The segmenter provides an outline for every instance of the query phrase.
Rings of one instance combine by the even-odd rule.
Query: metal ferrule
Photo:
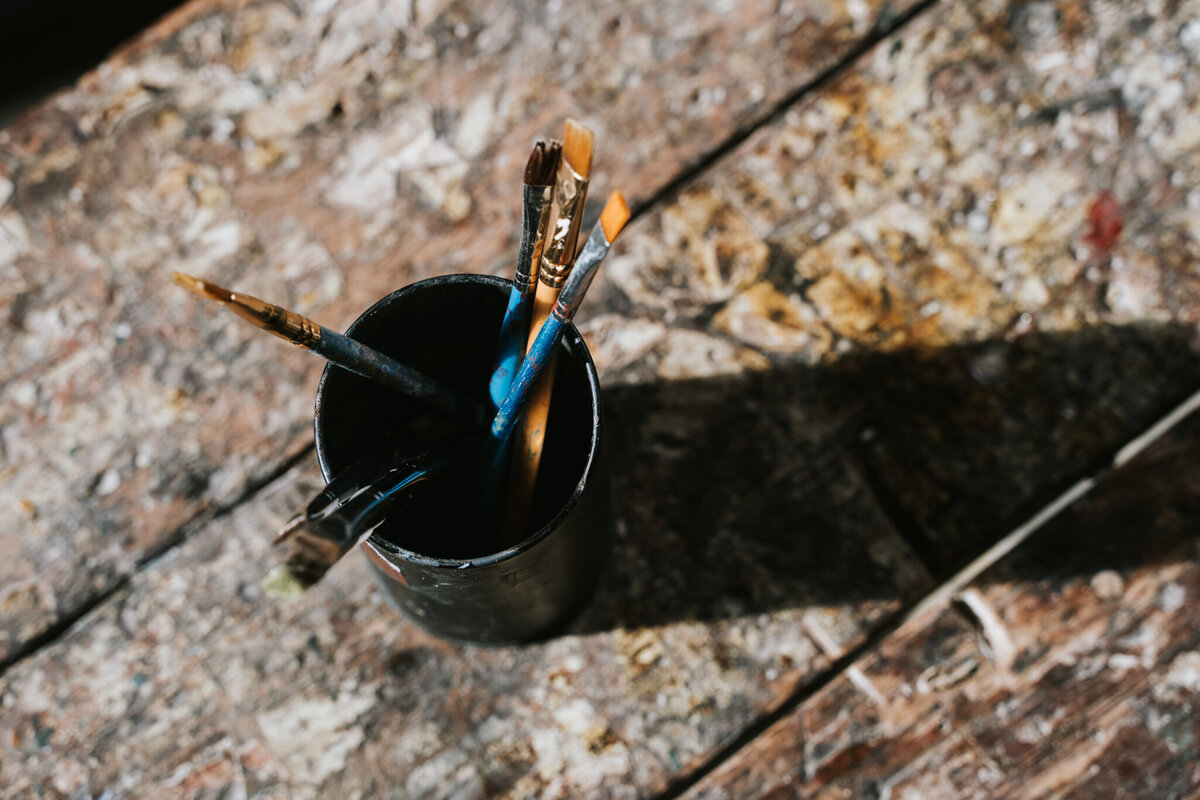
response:
[[[572,266],[570,262],[563,264],[554,263],[548,260],[546,256],[542,256],[538,277],[541,283],[553,288],[561,288],[564,284]]]
[[[276,329],[272,329],[277,333],[300,347],[311,348],[321,339],[320,327],[312,321],[296,313],[282,309],[278,309],[283,311],[283,318]]]
[[[322,574],[331,567],[357,542],[354,538],[344,541],[336,541],[325,535],[312,531],[307,528],[302,528],[287,537],[293,551],[288,555],[287,562],[318,566]]]
[[[232,300],[226,302],[227,306],[244,319],[301,347],[312,348],[321,338],[320,327],[312,321],[296,313],[253,297],[234,295]]]
[[[586,196],[588,181],[573,170],[565,160],[560,164],[554,198],[555,212],[553,225],[548,234],[539,270],[539,279],[544,283],[555,288],[561,287],[571,269],[571,265],[580,225],[582,206]]]
[[[573,267],[557,299],[553,313],[565,322],[571,320],[609,250],[611,245],[604,235],[603,227],[598,222],[576,259]]]
[[[552,186],[535,186],[525,185],[523,193],[523,235],[514,280],[516,285],[523,290],[533,288],[537,275],[537,269],[546,239],[554,194]]]

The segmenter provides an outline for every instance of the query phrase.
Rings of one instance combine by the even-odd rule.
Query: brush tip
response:
[[[312,583],[307,576],[302,576],[285,564],[274,567],[260,583],[260,587],[267,595],[277,599],[288,600],[294,600],[303,596]]]
[[[600,218],[600,223],[603,229],[605,237],[611,244],[630,218],[630,212],[623,196],[620,191],[615,191],[609,196]]]
[[[538,140],[535,144],[526,165],[524,175],[524,184],[532,186],[548,186],[553,184],[561,154],[561,143],[552,140],[549,144],[544,140]]]
[[[232,293],[222,287],[187,274],[176,271],[171,274],[177,284],[201,296],[221,302],[230,302],[233,298]]]
[[[201,280],[185,273],[174,271],[172,277],[175,283],[180,286],[189,290],[200,294],[204,294],[204,282]]]
[[[548,182],[553,183],[556,174],[562,157],[563,143],[556,139],[551,139],[546,146],[546,154],[545,161],[547,169]]]
[[[574,120],[569,118],[566,123],[562,151],[562,157],[573,170],[581,177],[585,179],[589,177],[591,163],[592,159],[593,133],[590,129]]]

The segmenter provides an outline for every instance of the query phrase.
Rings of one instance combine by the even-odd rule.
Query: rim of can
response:
[[[375,533],[370,534],[362,543],[372,561],[382,567],[400,567],[401,563],[451,569],[491,566],[508,560],[536,546],[564,521],[578,503],[595,468],[599,452],[602,403],[598,376],[592,357],[581,334],[572,322],[564,326],[562,340],[582,362],[591,402],[591,429],[589,452],[581,475],[563,505],[547,523],[516,545],[498,552],[467,559],[439,558],[426,556],[388,542],[384,548],[372,543]],[[395,303],[410,295],[432,288],[453,285],[487,285],[506,292],[511,286],[511,281],[491,275],[463,273],[429,278],[412,283],[385,296],[364,311],[344,332],[351,337],[360,325],[384,313]],[[314,439],[318,461],[323,476],[328,482],[331,474],[322,440],[321,411],[328,378],[337,367],[327,363],[319,380],[314,407]],[[393,576],[398,580],[405,580],[397,569]]]

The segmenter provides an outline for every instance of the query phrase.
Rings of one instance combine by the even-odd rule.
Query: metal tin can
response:
[[[433,508],[413,519],[387,520],[361,544],[390,599],[412,621],[439,637],[464,642],[502,645],[546,637],[565,628],[591,597],[612,541],[615,519],[610,476],[603,452],[603,426],[599,381],[588,349],[575,326],[567,325],[560,346],[545,448],[526,537],[512,548],[468,557],[455,551],[460,533],[446,523],[462,516],[457,508]],[[490,276],[464,274],[429,278],[396,291],[371,307],[349,327],[346,334],[487,403],[487,380],[495,363],[497,337],[507,301],[509,282]],[[331,365],[324,370],[317,393],[314,421],[317,456],[326,480],[384,441],[419,441],[431,428],[449,424],[413,401]],[[448,493],[443,500],[448,507],[463,502]]]

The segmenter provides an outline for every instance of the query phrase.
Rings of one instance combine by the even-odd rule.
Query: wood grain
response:
[[[538,645],[507,648],[458,647],[433,639],[399,618],[373,586],[365,559],[353,555],[340,562],[317,588],[292,606],[263,596],[257,584],[278,556],[267,551],[272,532],[315,487],[316,467],[311,456],[229,516],[210,522],[54,643],[8,670],[0,684],[0,726],[14,735],[0,738],[1,798],[117,795],[132,798],[247,796],[252,797],[628,797],[631,788],[650,796],[704,761],[742,729],[829,665],[828,645],[855,648],[871,628],[930,587],[927,577],[838,455],[779,441],[758,467],[785,472],[774,488],[773,510],[794,512],[771,527],[759,492],[724,504],[726,514],[697,529],[644,497],[670,498],[670,489],[704,450],[660,452],[661,438],[644,436],[672,420],[672,407],[646,398],[629,398],[623,415],[650,428],[615,435],[614,469],[639,481],[641,492],[628,498],[618,547],[597,599],[570,634]],[[729,414],[728,397],[707,408]]]
[[[1156,17],[1129,3],[984,3],[936,5],[679,191],[669,204],[635,223],[589,297],[631,312],[592,319],[584,328],[602,361],[644,378],[671,379],[680,364],[706,363],[709,373],[745,371],[757,355],[778,369],[811,369],[812,381],[850,404],[846,435],[858,443],[863,467],[938,575],[949,575],[1055,493],[1104,462],[1118,447],[1200,386],[1196,209],[1200,199],[1200,144],[1188,133],[1200,99],[1179,69],[1193,57],[1194,43],[1178,33],[1200,6],[1172,3]]]
[[[1195,697],[1200,680],[1200,637],[1191,614],[1200,595],[1200,417],[1193,416],[982,575],[949,606],[934,607],[909,623],[687,794],[688,798],[965,797],[1181,797],[1200,792],[1200,771],[1193,759],[1200,729]]]
[[[450,4],[396,8],[365,1],[310,8],[282,2],[189,7],[91,77],[0,135],[0,301],[9,329],[3,352],[0,620],[9,654],[70,619],[106,588],[113,596],[2,676],[3,797],[142,796],[649,796],[689,777],[762,716],[824,679],[830,666],[932,585],[922,561],[944,574],[1000,535],[1027,505],[1098,462],[1197,383],[1194,196],[1200,177],[1195,88],[1180,75],[1195,53],[1196,2],[1165,4],[1158,16],[1115,2],[937,4],[658,201],[631,225],[590,294],[584,325],[603,375],[623,525],[599,598],[568,636],[528,648],[465,650],[425,637],[390,614],[352,560],[297,606],[270,605],[258,593],[269,535],[316,479],[311,456],[278,475],[288,455],[303,452],[316,364],[231,321],[218,323],[157,279],[178,268],[229,283],[339,326],[391,287],[441,271],[507,271],[515,245],[519,168],[528,141],[575,113],[598,129],[596,174],[642,203],[892,17],[889,5],[740,5],[735,13],[677,5],[559,7],[549,12]],[[1003,775],[1029,776],[1030,789],[1189,791],[1197,779],[1179,757],[1196,733],[1189,703],[1195,639],[1185,613],[1196,591],[1193,444],[1178,445],[1187,456],[1149,455],[1153,475],[1089,514],[987,574],[953,607],[911,622],[695,789],[698,795],[901,790],[943,797],[1004,790]],[[533,53],[553,66],[535,78],[523,66]]]
[[[597,131],[596,183],[644,201],[735,131],[766,116],[783,97],[833,64],[884,19],[911,4],[796,2],[781,16],[773,3],[738,4],[736,11],[671,4],[569,3],[545,9],[448,3],[305,2],[194,2],[171,15],[93,73],[0,133],[0,315],[3,320],[0,504],[0,661],[56,629],[147,560],[184,537],[190,521],[241,499],[310,444],[309,417],[319,362],[197,304],[169,283],[171,270],[188,272],[279,302],[339,329],[385,293],[419,278],[454,271],[508,272],[517,248],[521,165],[530,140],[554,132],[571,113]]]

